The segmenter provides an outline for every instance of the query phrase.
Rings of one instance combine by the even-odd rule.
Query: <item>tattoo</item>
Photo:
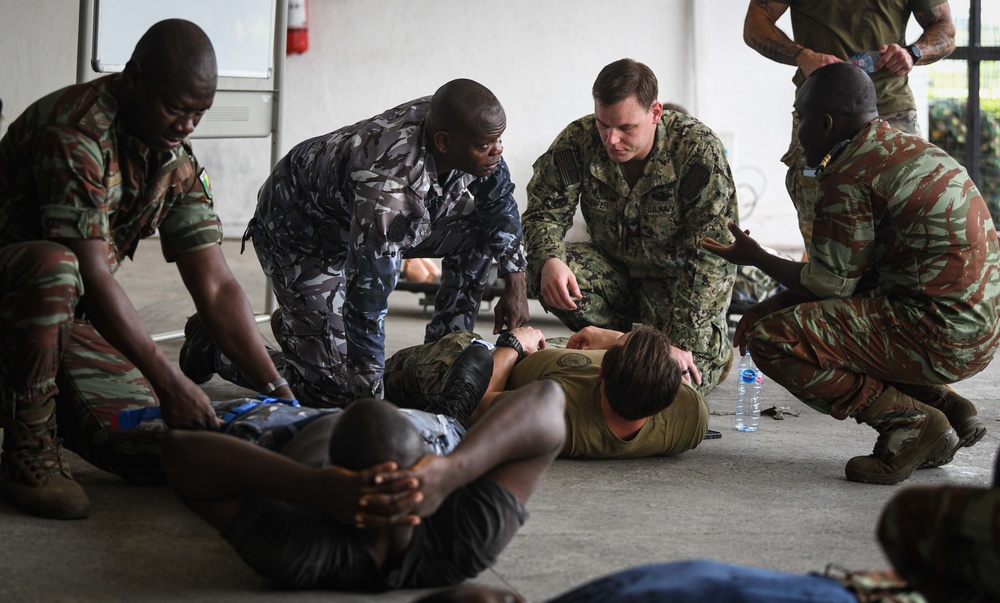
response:
[[[935,62],[948,56],[955,50],[955,29],[949,4],[945,2],[927,11],[917,11],[912,14],[923,29],[923,33],[916,42],[923,53],[919,64],[923,65]]]
[[[753,0],[748,10],[745,26],[745,40],[749,46],[765,57],[780,63],[795,66],[797,58],[805,48],[790,39],[783,31],[776,26],[776,22],[788,8],[788,4],[769,0]]]

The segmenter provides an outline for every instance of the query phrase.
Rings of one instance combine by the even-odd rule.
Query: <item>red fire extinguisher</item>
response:
[[[308,18],[307,13],[306,0],[288,0],[287,27],[287,37],[286,54],[300,54],[308,50],[309,43],[308,36]]]

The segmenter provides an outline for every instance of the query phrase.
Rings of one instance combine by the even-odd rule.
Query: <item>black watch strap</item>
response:
[[[522,359],[525,355],[522,347],[517,337],[510,332],[507,331],[500,334],[496,341],[496,347],[506,347],[514,349],[518,355],[518,360]]]

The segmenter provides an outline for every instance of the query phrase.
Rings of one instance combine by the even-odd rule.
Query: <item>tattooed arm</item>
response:
[[[955,49],[955,39],[956,31],[952,18],[949,4],[947,2],[934,7],[928,11],[918,11],[914,13],[914,17],[923,29],[923,33],[915,42],[922,52],[919,64],[924,65],[933,63],[950,55]]]
[[[920,59],[916,62],[906,48],[897,44],[888,44],[878,48],[882,56],[875,66],[876,70],[885,68],[897,76],[903,76],[909,73],[917,63],[924,65],[935,62],[950,55],[955,47],[955,29],[951,16],[950,5],[946,2],[934,7],[927,11],[917,11],[912,14],[924,30],[914,44],[921,50]]]
[[[745,20],[744,31],[744,39],[747,45],[765,57],[779,63],[800,67],[806,77],[820,67],[830,63],[841,62],[836,56],[815,52],[791,40],[776,24],[790,5],[768,0],[753,0],[749,6]]]

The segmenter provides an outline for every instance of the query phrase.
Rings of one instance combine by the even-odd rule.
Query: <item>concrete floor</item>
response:
[[[821,571],[830,561],[852,569],[887,566],[873,534],[883,503],[903,486],[934,483],[989,484],[998,443],[1000,412],[1000,365],[996,364],[955,388],[976,402],[991,431],[976,447],[962,450],[948,467],[921,470],[901,486],[858,485],[844,480],[843,466],[850,457],[870,453],[876,432],[851,420],[839,422],[810,409],[773,384],[764,382],[765,406],[786,407],[797,415],[777,421],[764,417],[759,433],[747,434],[733,430],[734,380],[728,379],[708,397],[713,413],[710,426],[724,434],[677,458],[624,461],[556,461],[528,506],[531,517],[493,569],[479,576],[478,582],[511,588],[537,603],[581,583],[622,568],[652,562],[707,558],[797,572]],[[0,504],[0,601],[271,601],[412,601],[420,591],[402,591],[378,595],[280,592],[246,568],[214,530],[180,505],[166,486],[135,487],[92,467],[74,455],[71,466],[92,499],[93,515],[85,521],[61,522],[37,519]],[[119,277],[152,333],[177,330],[194,309],[174,268],[163,263],[156,241],[141,244],[136,263],[124,266]],[[390,301],[387,352],[422,341],[425,320],[417,293],[395,292]],[[224,251],[258,311],[263,309],[263,278],[252,252],[240,257],[236,242],[226,241]],[[532,303],[533,324],[550,336],[569,335],[568,330]],[[245,392],[216,378],[204,386],[213,399],[230,399]],[[161,343],[169,357],[176,358],[181,341]],[[480,325],[491,331],[493,308],[484,308]]]

